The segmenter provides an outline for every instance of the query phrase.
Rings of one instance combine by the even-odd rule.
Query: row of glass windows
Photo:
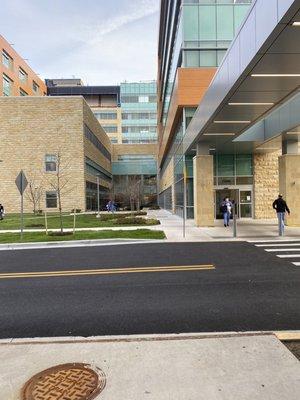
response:
[[[110,162],[111,160],[111,155],[109,151],[106,148],[100,141],[94,133],[89,129],[87,125],[84,124],[84,131],[85,137],[102,153]]]
[[[157,143],[157,138],[128,138],[124,139],[123,137],[122,142],[124,144],[146,144]]]
[[[117,118],[117,113],[115,112],[94,112],[95,117],[100,120],[116,120]]]
[[[105,132],[108,133],[117,133],[118,131],[118,126],[116,125],[103,125],[102,123],[102,126]]]
[[[154,155],[144,154],[128,154],[124,155],[119,155],[118,157],[118,161],[155,161],[155,157]]]
[[[157,113],[147,112],[134,112],[130,113],[122,113],[122,119],[125,120],[135,120],[152,119],[156,120],[157,118]]]
[[[3,50],[2,53],[2,64],[7,68],[11,70],[15,69],[14,68],[14,63],[13,59],[7,52]],[[18,75],[19,73],[19,78],[22,83],[27,83],[28,79],[28,74],[20,67],[19,66]]]
[[[112,178],[112,175],[102,167],[98,164],[89,158],[87,157],[85,157],[85,164],[86,172],[94,176],[98,176],[99,178],[104,180],[108,182],[111,182]]]
[[[231,5],[216,5],[212,4],[204,5],[191,5],[183,7],[183,16],[184,40],[189,41],[198,40],[202,41],[213,40],[226,40],[231,41],[235,35],[240,25],[247,13],[249,8],[249,4],[235,4]]]
[[[245,177],[249,177],[253,176],[253,158],[251,154],[240,154],[236,155],[230,154],[219,154],[214,156],[214,173],[215,177],[233,177],[238,176]]]
[[[142,95],[139,96],[135,95],[122,95],[121,98],[121,103],[156,103],[157,101],[157,96],[155,95],[148,95],[150,96]]]
[[[251,4],[251,1],[253,0],[183,0],[183,3],[186,4]]]
[[[143,134],[152,133],[156,133],[157,131],[157,127],[155,126],[122,126],[122,133],[139,133]]]
[[[187,67],[217,67],[220,65],[223,58],[226,53],[226,50],[188,50],[184,51],[184,66]]]
[[[121,86],[121,95],[126,94],[148,94],[148,95],[152,94],[156,94],[157,90],[156,83],[156,81],[152,81],[150,82],[130,83],[121,83],[120,88]]]
[[[11,96],[13,91],[13,80],[12,80],[5,74],[3,74],[3,79],[2,77],[3,85],[3,95],[6,96]],[[39,87],[33,80],[33,84],[32,87],[34,92],[38,94],[39,92]],[[27,96],[28,94],[26,91],[20,88],[19,91],[20,96]],[[22,81],[22,83],[26,83],[28,81]]]

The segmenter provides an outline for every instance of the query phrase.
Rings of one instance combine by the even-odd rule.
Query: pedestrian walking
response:
[[[0,220],[3,220],[4,218],[5,212],[4,207],[1,203],[0,206]]]
[[[279,194],[277,199],[273,202],[273,209],[276,210],[278,220],[279,234],[280,236],[284,235],[285,223],[285,217],[286,211],[290,216],[290,210],[286,202],[283,198],[282,194]]]
[[[224,198],[222,202],[221,201],[220,209],[223,215],[224,223],[224,227],[229,227],[230,219],[233,205],[229,198],[227,197],[228,198]]]
[[[111,210],[111,203],[112,203],[110,199],[106,206],[107,211],[110,212]]]

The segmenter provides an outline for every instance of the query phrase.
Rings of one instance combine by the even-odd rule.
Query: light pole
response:
[[[97,213],[96,218],[100,218],[100,200],[99,195],[100,197],[99,188],[99,175],[97,175]]]

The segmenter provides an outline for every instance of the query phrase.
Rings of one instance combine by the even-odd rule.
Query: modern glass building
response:
[[[186,214],[188,218],[194,218],[194,182],[193,159],[196,154],[196,148],[184,151],[185,134],[199,104],[204,96],[216,72],[250,8],[251,0],[236,1],[232,0],[188,0],[168,1],[162,0],[161,5],[158,59],[158,118],[159,140],[159,174],[160,178],[159,193],[159,202],[162,207],[170,210],[183,217],[185,199],[186,201]],[[222,154],[215,150],[212,145],[211,149],[214,154],[214,217],[219,218],[219,205],[220,199],[228,195],[239,203],[239,213],[241,217],[252,217],[252,192],[253,178],[252,155],[247,153],[240,156],[233,154]],[[186,199],[184,195],[186,189]]]
[[[139,202],[141,206],[156,204],[157,200],[157,88],[156,81],[131,83],[126,82],[118,86],[84,86],[80,79],[46,79],[49,96],[83,96],[112,143],[112,152],[111,163],[113,178],[111,190],[105,193],[106,199],[113,196],[121,207],[130,207],[130,197],[134,191],[134,196]],[[95,201],[96,185],[90,185],[87,189],[91,194],[91,198],[88,202],[88,209],[95,209],[96,205]],[[99,191],[102,197],[102,186]],[[93,167],[88,165],[89,170]]]
[[[112,167],[114,178],[114,188],[117,201],[128,205],[128,199],[129,195],[128,191],[132,190],[140,193],[141,205],[151,205],[156,203],[157,199],[157,95],[157,85],[155,80],[148,82],[135,82],[131,83],[125,82],[121,84],[122,135],[122,146],[114,146],[114,150]]]
[[[150,82],[128,83],[121,83],[121,97],[122,119],[122,143],[127,144],[157,143],[157,85],[155,80]]]

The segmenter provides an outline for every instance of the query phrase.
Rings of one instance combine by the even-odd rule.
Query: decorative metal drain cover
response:
[[[99,369],[93,370],[88,364],[73,363],[75,364],[66,364],[53,367],[43,371],[32,377],[24,386],[22,393],[22,400],[93,400],[97,395],[103,391],[106,383],[106,378],[104,372]]]

